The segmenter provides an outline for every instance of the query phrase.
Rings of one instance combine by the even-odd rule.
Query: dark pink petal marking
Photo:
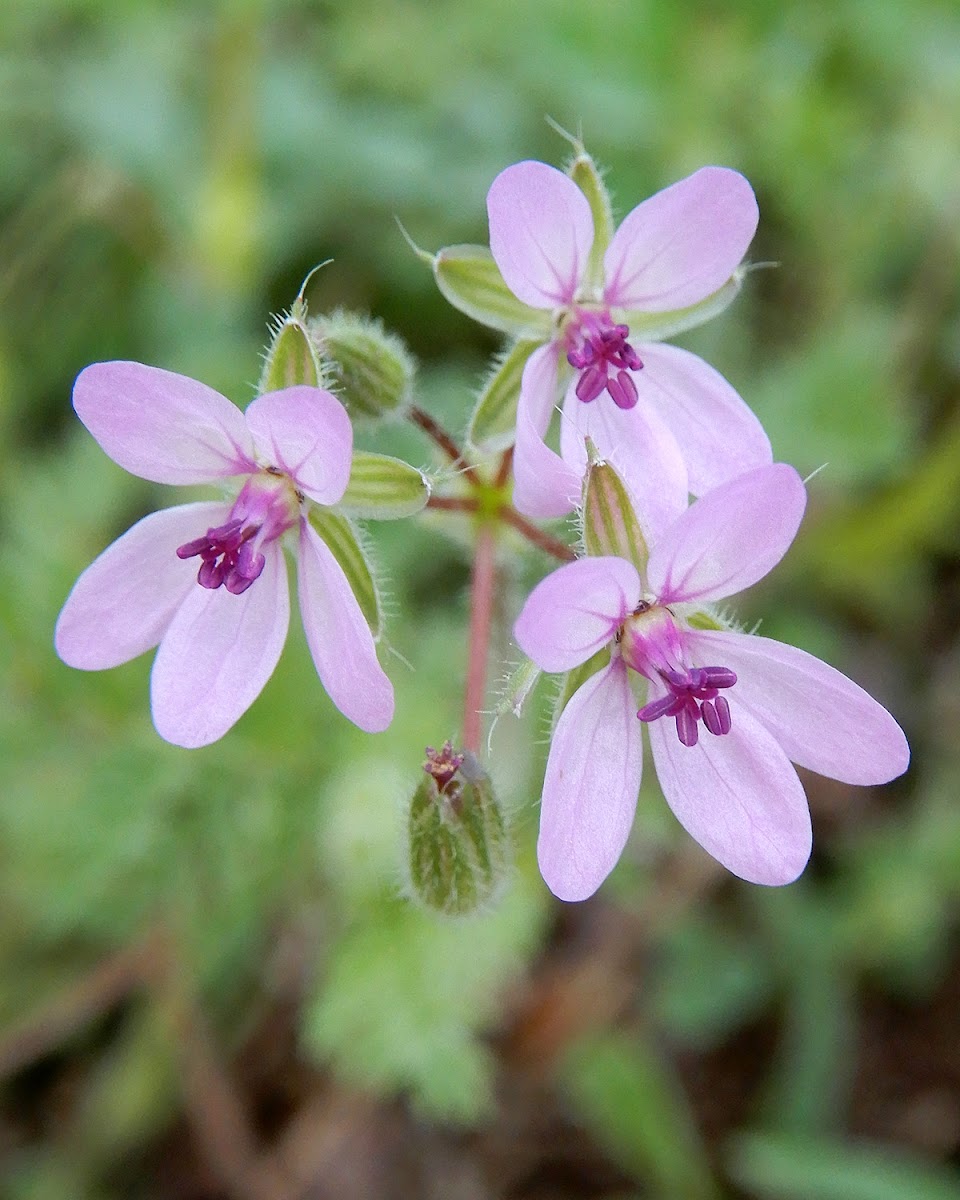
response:
[[[567,360],[574,369],[582,372],[574,390],[578,398],[585,403],[593,402],[605,389],[619,408],[630,409],[636,405],[638,398],[636,385],[629,372],[642,370],[643,362],[628,342],[629,328],[626,324],[613,324],[609,314],[582,313],[577,321],[567,332]]]
[[[698,723],[701,719],[709,732],[718,737],[730,732],[732,722],[728,700],[718,694],[719,690],[731,687],[738,681],[735,672],[725,667],[700,667],[684,671],[660,670],[659,675],[668,690],[667,694],[651,702],[638,711],[637,718],[648,723],[664,717],[675,717],[678,739],[684,746],[695,746],[698,740]]]

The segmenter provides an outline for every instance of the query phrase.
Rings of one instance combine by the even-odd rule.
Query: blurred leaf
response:
[[[520,878],[495,912],[454,923],[443,922],[406,902],[386,900],[354,913],[354,921],[334,947],[305,1014],[304,1035],[312,1053],[331,1060],[344,1076],[382,1091],[411,1090],[419,1107],[436,1118],[458,1122],[476,1121],[492,1104],[492,1077],[489,1056],[477,1036],[496,1013],[498,993],[536,943],[541,928],[543,895],[539,887],[519,886]]]
[[[657,972],[654,1001],[659,1020],[672,1034],[697,1047],[714,1046],[754,1017],[770,999],[774,978],[762,947],[719,921],[708,912],[697,912],[673,929],[662,950]]]
[[[879,1145],[852,1145],[829,1141],[743,1133],[732,1140],[729,1153],[730,1169],[736,1181],[753,1195],[768,1200],[960,1200],[960,1174]]]
[[[719,1193],[681,1085],[665,1057],[639,1035],[629,1038],[619,1034],[602,1034],[584,1040],[571,1051],[562,1068],[562,1082],[582,1122],[619,1163],[666,1200],[682,1196],[686,1200],[717,1197]]]

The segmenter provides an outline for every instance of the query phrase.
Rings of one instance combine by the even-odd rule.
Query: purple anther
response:
[[[577,396],[582,402],[587,403],[594,401],[604,391],[608,384],[605,370],[595,366],[589,366],[581,375],[576,385],[575,391]]]
[[[683,745],[696,746],[698,739],[698,722],[701,718],[708,731],[717,736],[729,733],[732,723],[730,708],[727,699],[718,695],[718,690],[731,687],[738,681],[735,672],[727,667],[695,667],[685,671],[666,669],[658,672],[667,689],[667,694],[645,705],[637,714],[638,719],[648,723],[664,717],[675,717],[678,737]]]
[[[676,715],[676,728],[679,739],[684,746],[694,747],[698,741],[698,719],[697,706],[693,704],[685,704]]]
[[[574,369],[582,372],[574,391],[582,402],[588,403],[598,398],[605,389],[620,409],[631,409],[638,401],[638,391],[630,372],[642,369],[643,362],[626,340],[629,335],[629,327],[625,324],[613,324],[608,314],[582,313],[578,323],[568,331],[567,361]]]
[[[638,394],[636,386],[629,372],[621,369],[615,377],[609,377],[606,381],[606,387],[615,404],[621,409],[626,410],[632,409],[638,401]]]
[[[198,583],[205,588],[214,590],[225,584],[228,591],[234,594],[241,594],[259,577],[265,566],[265,557],[254,550],[250,543],[261,528],[257,525],[244,525],[240,519],[234,519],[221,526],[208,529],[205,536],[180,546],[176,552],[181,560],[200,555],[202,561],[197,576]]]

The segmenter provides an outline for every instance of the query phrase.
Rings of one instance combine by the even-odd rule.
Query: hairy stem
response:
[[[500,511],[501,519],[510,525],[535,545],[546,553],[563,562],[573,561],[576,557],[575,552],[563,542],[534,525],[509,505],[504,505]]]
[[[495,586],[495,573],[496,533],[492,524],[479,524],[475,545],[471,585],[470,624],[467,672],[464,702],[463,748],[477,754],[480,749],[482,717],[481,712],[483,708]]]
[[[482,482],[475,468],[467,463],[459,446],[453,437],[428,413],[414,404],[408,411],[408,417],[415,424],[431,439],[470,482],[475,485]]]

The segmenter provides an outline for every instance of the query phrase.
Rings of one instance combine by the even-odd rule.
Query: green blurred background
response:
[[[960,757],[960,534],[960,17],[955,3],[909,0],[815,3],[526,0],[214,3],[5,0],[0,30],[0,956],[0,1188],[13,1200],[368,1198],[935,1200],[960,1197]],[[599,896],[580,906],[559,906],[540,883],[532,858],[549,697],[495,730],[490,767],[514,816],[517,873],[498,908],[464,923],[437,922],[401,900],[400,829],[425,746],[457,732],[465,652],[467,553],[438,518],[370,528],[390,597],[398,719],[385,735],[362,736],[326,700],[297,629],[265,694],[221,744],[191,753],[163,744],[149,723],[148,657],[103,675],[69,671],[51,651],[54,618],[79,570],[139,515],[171,499],[111,464],[71,415],[71,381],[88,362],[127,357],[196,376],[244,404],[252,397],[269,314],[288,307],[310,267],[332,256],[306,293],[315,313],[341,304],[382,317],[420,357],[419,402],[460,430],[496,341],[445,304],[397,231],[395,215],[424,247],[486,239],[484,193],[499,169],[525,156],[560,163],[567,150],[544,116],[576,131],[605,168],[621,216],[643,197],[708,162],[738,167],[755,184],[762,222],[750,257],[780,264],[753,274],[734,309],[681,341],[719,367],[766,422],[777,457],[816,475],[802,532],[786,561],[739,612],[849,672],[895,712],[914,746],[910,774],[884,789],[855,789],[806,775],[817,848],[807,875],[787,890],[761,890],[728,877],[678,831],[652,781],[645,783],[629,852]],[[495,649],[509,659],[509,623],[545,559],[506,566]],[[434,466],[431,449],[412,428],[359,429],[358,443]]]

